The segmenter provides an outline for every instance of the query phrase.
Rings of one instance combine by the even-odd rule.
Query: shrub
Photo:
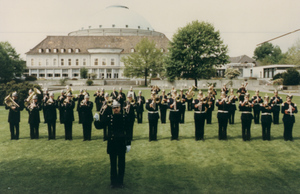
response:
[[[63,78],[59,80],[61,86],[67,85],[66,84],[66,80],[67,82],[68,78]]]
[[[283,73],[282,78],[283,76],[283,85],[298,85],[300,81],[300,75],[298,71],[294,68],[291,68],[287,69],[287,71]]]
[[[88,75],[88,69],[87,69],[83,67],[83,68],[80,69],[80,76],[82,79],[86,79]]]
[[[87,85],[90,86],[94,83],[93,82],[91,79],[88,79],[86,82]]]
[[[29,75],[31,76],[27,76],[25,79],[25,81],[36,81],[37,80],[36,76],[35,76]]]

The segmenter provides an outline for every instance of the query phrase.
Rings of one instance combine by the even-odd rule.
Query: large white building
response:
[[[169,39],[162,33],[155,31],[146,19],[131,10],[128,7],[116,5],[118,6],[110,6],[103,10],[99,15],[99,21],[95,21],[86,28],[81,28],[80,30],[71,32],[66,36],[48,36],[26,54],[27,75],[32,75],[38,78],[52,79],[71,78],[80,78],[80,69],[84,67],[91,73],[95,74],[97,79],[113,79],[124,78],[123,71],[125,65],[121,62],[121,58],[135,51],[135,47],[144,37],[156,43],[156,47],[163,52],[168,52]]]

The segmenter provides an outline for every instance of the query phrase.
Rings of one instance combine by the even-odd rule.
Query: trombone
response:
[[[103,115],[108,106],[111,106],[113,102],[111,98],[111,97],[107,100],[109,101],[105,101],[105,102],[102,106],[99,112],[100,115]]]

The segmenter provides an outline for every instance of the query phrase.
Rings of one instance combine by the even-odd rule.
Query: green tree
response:
[[[161,52],[159,48],[156,48],[156,44],[154,41],[150,41],[146,38],[143,38],[135,47],[136,52],[132,53],[128,56],[122,58],[121,61],[125,63],[124,75],[127,77],[144,77],[145,79],[145,86],[147,86],[147,77],[151,75],[151,77],[155,77],[162,72],[163,72],[163,66],[164,56],[162,52]]]
[[[263,65],[273,64],[277,64],[281,63],[282,64],[287,62],[285,62],[286,56],[286,54],[283,54],[279,46],[275,46],[271,43],[267,43],[269,42],[265,43],[255,49],[253,58],[258,61]]]
[[[170,53],[169,58],[166,62],[166,75],[171,82],[176,78],[193,79],[195,80],[195,86],[197,86],[197,79],[204,78],[210,78],[214,73],[214,66],[217,66],[228,63],[229,56],[227,54],[228,50],[227,46],[224,45],[222,40],[221,40],[219,31],[215,31],[215,29],[213,25],[209,23],[205,22],[194,21],[188,24],[184,27],[179,29],[173,37],[173,39],[170,45]]]
[[[225,78],[226,76],[229,80],[230,78],[229,84],[232,88],[233,83],[232,80],[233,79],[239,76],[241,73],[238,69],[231,68],[227,68],[229,69],[226,69],[225,74]]]
[[[88,75],[88,69],[87,69],[84,67],[80,69],[80,76],[82,79],[86,79]]]
[[[300,75],[298,71],[294,68],[288,68],[286,72],[282,73],[283,83],[283,85],[298,85],[300,82]]]
[[[23,73],[25,70],[25,61],[23,61],[9,42],[0,42],[0,70],[1,68],[0,75],[0,80],[3,82],[7,82],[17,77],[20,77]]]
[[[293,46],[288,49],[287,54],[287,63],[289,64],[300,65],[300,38]]]

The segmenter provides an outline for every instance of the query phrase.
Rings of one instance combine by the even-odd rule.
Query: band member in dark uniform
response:
[[[100,119],[105,118],[109,115],[113,114],[112,113],[112,98],[110,98],[108,93],[107,93],[103,96],[105,96],[105,101],[104,101],[102,106],[100,110]],[[107,134],[108,128],[107,124],[106,126],[105,124],[103,127],[103,141],[106,141],[108,138]]]
[[[63,103],[66,98],[66,96],[64,92],[64,89],[63,91],[62,89],[61,94],[57,99],[57,102],[59,110],[59,114],[60,124],[63,124],[63,120],[65,120],[63,118],[64,110],[62,106]]]
[[[262,134],[262,139],[265,140],[271,140],[270,132],[271,128],[272,118],[271,113],[273,110],[269,101],[269,96],[265,95],[264,98],[264,102],[260,104],[261,116]]]
[[[114,100],[112,106],[112,111],[113,113],[104,117],[99,121],[95,121],[95,127],[100,130],[104,125],[109,127],[108,128],[107,152],[110,156],[110,161],[111,169],[110,174],[111,184],[111,188],[123,188],[123,182],[125,170],[125,153],[131,149],[131,139],[128,134],[129,132],[129,123],[127,115],[123,115],[121,112],[121,107],[120,103]]]
[[[134,100],[136,101],[137,99],[136,100],[136,95],[134,91],[133,92],[133,88],[131,85],[130,88],[128,92],[127,93],[127,97],[130,93],[132,95]]]
[[[129,126],[129,131],[128,135],[129,135],[131,141],[133,138],[133,130],[134,126],[135,116],[136,103],[131,94],[129,94],[127,98],[128,99],[124,104],[124,114],[126,114],[128,118]]]
[[[295,122],[295,118],[294,114],[298,112],[297,107],[297,105],[291,101],[293,97],[292,95],[287,95],[286,100],[287,101],[283,103],[281,109],[282,114],[284,114],[282,119],[284,124],[284,140],[286,141],[291,140],[289,141],[293,141],[292,130],[293,130],[293,126]]]
[[[56,108],[58,107],[57,102],[58,101],[54,100],[54,94],[51,92],[47,101],[43,103],[43,109],[45,113],[45,122],[47,123],[48,127],[48,140],[53,139],[55,139],[56,135],[56,118],[57,120]]]
[[[157,95],[160,91],[160,88],[156,85],[152,87],[151,89],[151,93],[154,91]]]
[[[100,92],[99,88],[97,91],[94,95],[95,97],[96,111],[100,111],[100,110],[102,106],[104,101],[105,101],[104,96],[104,91],[105,91],[102,87],[101,92]]]
[[[244,95],[246,94],[247,90],[246,91],[247,82],[244,86],[244,84],[241,84],[241,86],[237,91],[238,97],[239,99],[239,103],[240,101],[244,102]]]
[[[256,89],[255,94],[252,98],[251,100],[253,105],[254,118],[254,122],[255,124],[259,124],[260,108],[260,104],[263,103],[263,99],[262,99],[260,95],[259,97],[259,90],[257,90]]]
[[[221,99],[219,99],[216,101],[216,105],[218,108],[218,112],[217,116],[219,125],[219,140],[227,140],[227,132],[228,118],[229,114],[228,112],[230,104],[230,102],[228,98],[227,99],[226,94],[225,92],[221,92]]]
[[[80,106],[81,101],[85,99],[84,98],[85,94],[84,94],[82,89],[80,89],[80,94],[78,96],[76,95],[77,96],[72,99],[75,101],[77,101],[77,106],[76,110],[78,113],[79,124],[83,123],[82,122],[82,118],[79,106]]]
[[[226,88],[226,84],[223,84],[223,87],[221,88],[221,92],[225,92],[226,96],[227,96],[229,91],[227,87]]]
[[[212,86],[208,87],[208,91],[210,91],[215,100],[215,98],[216,94],[217,96],[217,92],[214,88],[214,85],[210,85]],[[213,104],[214,104],[214,103],[213,102]]]
[[[250,131],[251,127],[251,123],[253,118],[252,111],[253,104],[249,100],[249,93],[246,93],[244,96],[244,102],[240,101],[239,108],[239,109],[241,112],[242,130],[242,137],[244,141],[250,141],[251,135]]]
[[[273,112],[273,123],[275,124],[279,124],[279,119],[280,107],[283,102],[282,98],[278,96],[278,92],[276,89],[274,92],[274,96],[272,97],[270,103],[271,101],[271,104]]]
[[[180,123],[184,123],[185,117],[186,103],[185,104],[186,100],[186,97],[184,93],[183,95],[183,89],[180,90],[180,94],[179,96],[181,101],[181,105],[179,109],[180,111]]]
[[[89,95],[86,94],[83,101],[82,100],[79,107],[82,114],[82,118],[83,136],[83,141],[87,141],[86,140],[90,141],[91,139],[92,126],[93,118],[92,110],[93,108],[93,102],[89,101]]]
[[[170,122],[171,130],[171,140],[178,140],[179,132],[180,113],[179,109],[181,105],[180,98],[181,97],[177,96],[177,91],[176,91],[172,93],[172,98],[169,98],[168,101],[168,107],[170,110],[169,118]]]
[[[112,93],[111,91],[111,95],[109,96],[111,96],[113,100],[117,99],[118,95],[118,93],[115,88],[114,86]]]
[[[206,120],[207,118],[206,122],[207,120],[206,124],[211,124],[212,116],[212,111],[214,110],[214,106],[215,98],[213,96],[211,91],[208,91],[207,101],[208,107],[207,106]]]
[[[46,87],[44,94],[43,93],[42,107],[44,102],[45,103],[49,98],[49,95],[48,90]],[[46,117],[45,119],[46,115],[45,117],[45,111],[43,108],[43,113],[44,123],[46,123]]]
[[[168,106],[168,101],[167,103],[168,99],[166,93],[165,95],[165,90],[162,90],[162,95],[160,97],[160,107],[161,123],[164,124],[166,123],[166,117]]]
[[[20,139],[19,138],[19,132],[20,114],[20,110],[21,112],[24,108],[24,107],[23,103],[19,100],[18,101],[18,96],[17,92],[13,92],[12,95],[12,100],[15,101],[10,103],[12,104],[6,104],[5,102],[5,109],[9,109],[8,120],[10,126],[11,140],[15,139],[16,140]]]
[[[206,116],[206,112],[208,105],[205,97],[203,97],[203,92],[201,91],[199,91],[198,96],[198,98],[194,100],[192,104],[194,108],[194,112],[195,130],[195,139],[196,141],[205,139],[204,138],[204,129]]]
[[[70,93],[68,93],[66,98],[61,106],[63,107],[64,113],[64,121],[63,121],[65,129],[65,140],[72,140],[72,126],[74,119],[74,114],[73,110],[75,106],[75,102],[72,99],[72,94]]]
[[[229,111],[229,124],[234,124],[234,120],[235,114],[236,108],[237,110],[235,102],[239,100],[238,99],[234,94],[234,92],[232,88],[230,91],[229,100],[230,102],[229,109],[228,113]]]
[[[137,96],[136,107],[137,117],[137,121],[138,123],[142,123],[143,121],[143,115],[144,109],[145,99],[143,95],[142,97],[142,93],[143,92],[139,91],[139,95]]]
[[[121,105],[121,112],[124,113],[123,110],[124,112],[123,107],[124,109],[124,104],[126,100],[126,96],[125,95],[122,91],[122,89],[120,86],[118,96],[116,99]]]
[[[155,96],[157,95],[156,94],[154,90],[151,95],[151,98],[146,101],[146,108],[148,111],[149,130],[149,141],[156,141],[157,139],[157,126],[159,117],[158,108],[158,107],[160,103],[160,98]]]
[[[35,96],[33,96],[33,100],[26,108],[27,112],[28,110],[29,117],[28,122],[30,126],[30,135],[31,139],[39,139],[39,130],[40,116],[39,112],[42,108],[41,104],[39,103],[38,102],[38,98],[35,94]]]
[[[187,110],[189,111],[192,111],[193,109],[193,105],[192,105],[194,93],[194,91],[192,91],[192,87],[189,87],[189,89],[186,93]]]

